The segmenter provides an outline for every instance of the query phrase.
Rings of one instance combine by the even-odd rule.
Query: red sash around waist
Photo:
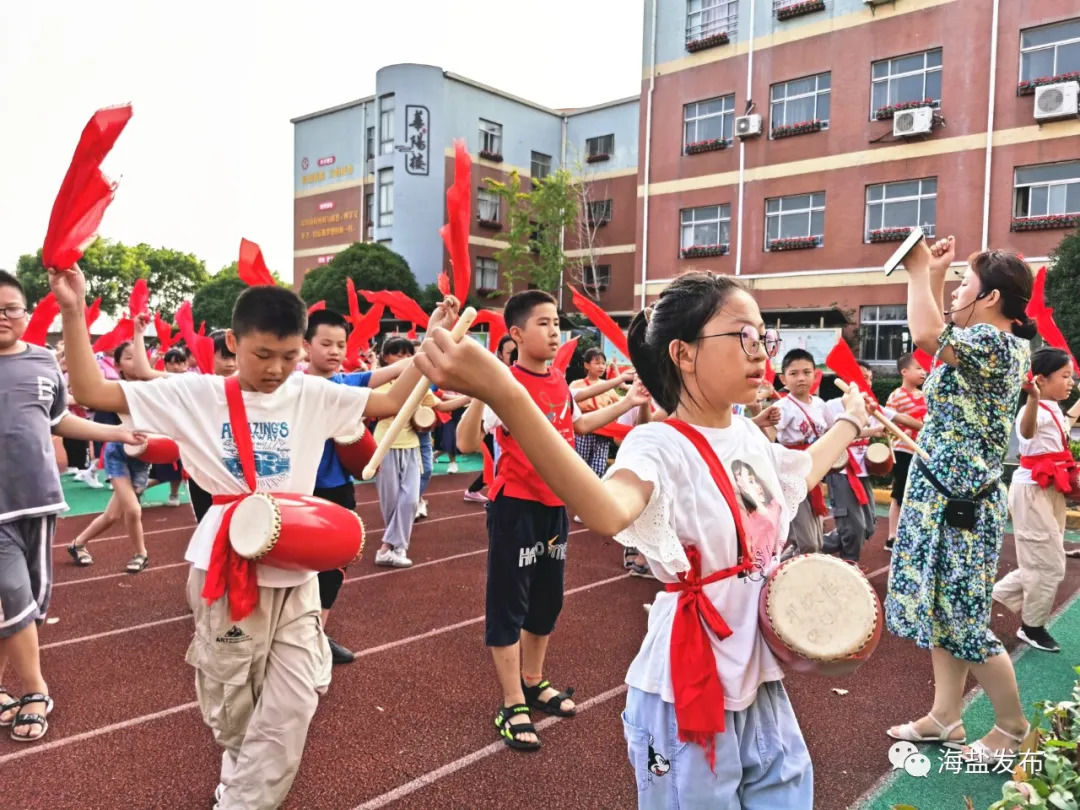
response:
[[[1058,452],[1033,455],[1020,455],[1020,467],[1031,471],[1033,480],[1041,487],[1045,489],[1052,485],[1062,493],[1069,494],[1071,490],[1070,475],[1071,469],[1077,465],[1070,451],[1063,450]]]

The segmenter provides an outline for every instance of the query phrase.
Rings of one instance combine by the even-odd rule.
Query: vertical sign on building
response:
[[[417,105],[406,105],[405,109],[406,117],[406,125],[407,149],[402,149],[405,153],[405,164],[406,172],[410,174],[427,176],[429,172],[430,145],[429,112],[427,106]]]

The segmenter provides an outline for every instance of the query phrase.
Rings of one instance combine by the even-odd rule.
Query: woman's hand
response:
[[[955,237],[951,235],[933,243],[929,249],[932,257],[929,265],[931,273],[936,273],[944,274],[951,265],[955,258]]]
[[[442,302],[439,303],[430,318],[428,326],[428,332],[432,332],[440,328],[450,330],[456,322],[459,314],[460,304],[457,298],[451,295],[447,295]]]
[[[62,270],[48,269],[48,275],[49,285],[61,310],[69,312],[82,312],[85,307],[86,288],[84,275],[76,263],[70,270]]]
[[[443,390],[450,390],[479,399],[490,404],[499,392],[513,383],[510,370],[497,359],[495,355],[467,336],[456,342],[445,328],[432,329],[427,336],[413,362],[422,374]]]
[[[860,426],[865,427],[869,420],[869,412],[873,409],[873,405],[868,395],[864,394],[856,385],[849,385],[842,398],[845,413],[854,418]]]

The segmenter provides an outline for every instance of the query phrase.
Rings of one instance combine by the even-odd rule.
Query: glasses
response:
[[[739,337],[741,346],[744,352],[748,357],[753,358],[759,355],[762,345],[764,346],[767,357],[775,357],[778,353],[782,342],[778,331],[774,329],[767,329],[763,336],[754,328],[748,325],[737,331],[699,336],[699,340],[715,337]]]
[[[21,319],[25,315],[27,311],[25,307],[14,305],[10,305],[5,307],[0,307],[0,314],[5,316],[12,321]]]

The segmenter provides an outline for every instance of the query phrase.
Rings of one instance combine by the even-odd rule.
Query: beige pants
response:
[[[230,621],[226,597],[208,606],[201,596],[206,572],[191,568],[187,588],[188,602],[194,613],[195,634],[185,660],[196,669],[196,692],[203,718],[223,751],[220,782],[225,786],[218,810],[269,810],[280,806],[288,793],[300,763],[309,724],[316,709],[319,694],[324,694],[330,682],[331,657],[320,619],[320,603],[317,577],[295,588],[259,588],[259,600],[253,612],[240,622]]]
[[[1049,618],[1058,586],[1065,574],[1064,534],[1066,521],[1066,508],[1064,495],[1053,487],[1044,489],[1035,484],[1022,484],[1012,483],[1009,489],[1008,501],[1013,523],[1018,569],[1008,574],[993,587],[993,598],[1015,612],[1019,612],[1023,623],[1031,627],[1043,626]]]
[[[800,505],[797,512],[790,525],[788,538],[782,554],[784,559],[797,555],[821,552],[823,547],[823,533],[822,518],[814,514],[809,495]]]

